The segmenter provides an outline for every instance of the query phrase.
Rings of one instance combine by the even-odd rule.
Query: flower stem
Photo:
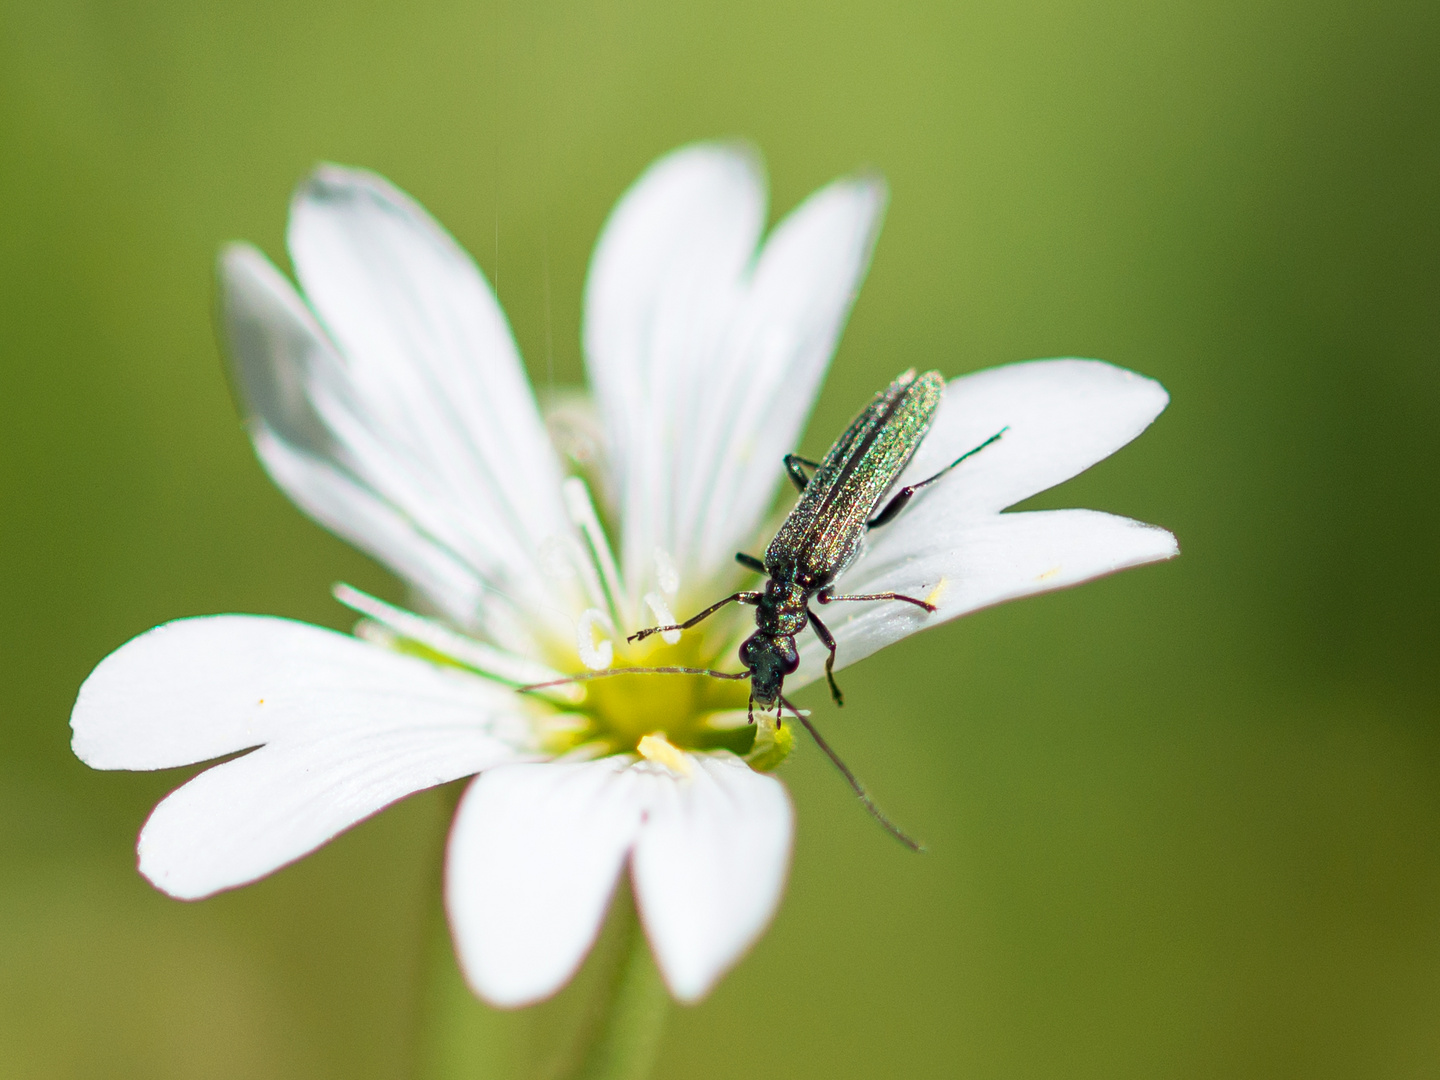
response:
[[[494,1009],[482,1003],[466,985],[456,965],[447,926],[437,917],[421,1033],[421,1075],[428,1080],[646,1080],[655,1063],[669,1006],[669,996],[653,960],[627,884],[622,882],[599,940],[581,971],[556,997],[531,1007],[512,1011]]]
[[[617,942],[619,954],[603,1000],[597,1000],[590,1041],[575,1069],[566,1075],[566,1080],[646,1080],[655,1062],[669,1006],[668,994],[650,953],[649,946],[630,897],[618,897],[617,908],[623,906],[623,941]]]

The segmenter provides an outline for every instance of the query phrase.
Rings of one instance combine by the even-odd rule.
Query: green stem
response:
[[[509,1012],[490,1008],[474,997],[457,968],[444,919],[438,919],[431,947],[430,977],[421,1040],[421,1075],[428,1080],[646,1080],[656,1060],[670,1000],[651,954],[627,887],[621,886],[593,953],[573,981],[554,998],[529,1008]]]
[[[652,958],[646,938],[629,897],[623,897],[625,926],[622,931],[626,939],[619,943],[619,956],[607,989],[607,1000],[598,1001],[589,1044],[575,1069],[566,1075],[566,1080],[645,1080],[650,1074],[657,1056],[669,1005],[668,993]]]

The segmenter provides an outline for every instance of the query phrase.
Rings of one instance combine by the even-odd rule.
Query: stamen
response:
[[[646,759],[661,765],[683,776],[689,776],[693,771],[693,763],[688,755],[668,741],[663,732],[655,732],[641,738],[637,745],[638,752]]]
[[[669,553],[662,548],[657,546],[653,553],[656,575],[656,582],[661,592],[668,597],[673,597],[677,594],[679,585],[679,571]]]
[[[948,589],[949,579],[942,576],[936,586],[925,599],[925,602],[933,608],[938,607],[938,601]]]
[[[562,483],[562,491],[567,510],[573,524],[580,530],[587,540],[607,594],[612,616],[620,625],[630,625],[630,612],[622,609],[626,596],[619,570],[584,481],[571,476]]]
[[[601,671],[609,668],[613,659],[613,646],[608,637],[601,638],[597,645],[594,629],[598,626],[608,634],[614,635],[614,623],[605,613],[595,608],[589,608],[581,614],[576,625],[576,646],[581,662],[592,671]]]
[[[476,671],[508,683],[520,685],[549,681],[558,677],[559,673],[545,665],[495,648],[455,632],[437,622],[393,606],[344,583],[338,583],[331,589],[335,599],[343,605],[399,635]],[[565,701],[576,702],[583,700],[584,694],[567,693],[560,694]]]
[[[645,594],[644,600],[654,616],[656,625],[673,626],[676,621],[667,601],[658,593],[652,591]],[[680,641],[681,633],[680,629],[669,629],[660,632],[661,640],[668,645],[674,645]]]

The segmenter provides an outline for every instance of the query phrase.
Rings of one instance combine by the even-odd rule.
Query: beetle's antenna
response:
[[[615,668],[594,672],[590,672],[550,681],[520,686],[516,688],[517,692],[526,693],[561,685],[621,675],[640,674],[679,674],[702,675],[724,680],[741,680],[750,678],[750,672],[730,673],[712,669],[675,666],[663,667],[637,667]]]
[[[920,852],[925,850],[924,845],[907,834],[891,821],[872,799],[854,774],[822,736],[806,715],[798,710],[781,695],[780,700],[803,725],[819,747],[830,759],[846,780],[866,810],[894,837],[913,851]]]

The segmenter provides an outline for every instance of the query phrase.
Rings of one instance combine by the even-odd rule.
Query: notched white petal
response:
[[[291,709],[308,694],[346,687],[349,676],[370,672],[369,661],[378,651],[347,636],[284,619],[254,616],[213,616],[169,622],[138,636],[105,658],[82,684],[71,716],[72,748],[82,761],[94,768],[148,770],[191,764],[260,745],[273,734],[277,710]]]
[[[872,175],[840,179],[812,194],[775,227],[756,260],[745,297],[726,332],[721,372],[706,372],[695,389],[695,417],[684,436],[691,448],[676,532],[690,541],[690,550],[676,552],[682,566],[693,563],[706,578],[715,575],[754,534],[782,481],[781,458],[794,449],[869,265],[884,213],[888,193],[882,177]]]
[[[868,537],[866,551],[836,584],[840,593],[901,592],[939,606],[932,616],[904,603],[882,602],[832,607],[826,621],[838,641],[837,667],[847,665],[910,633],[999,602],[1075,584],[1125,568],[1172,557],[1179,552],[1174,537],[1166,530],[1117,516],[1086,510],[999,514],[1002,509],[1081,472],[1138,436],[1165,407],[1169,397],[1158,382],[1103,362],[1069,359],[1026,362],[977,372],[950,382],[933,426],[899,483],[916,483],[1003,430],[1002,436],[917,496],[897,519]],[[792,683],[805,683],[819,676],[823,651],[806,641],[801,646],[802,665]]]
[[[1072,510],[1008,513],[972,519],[957,507],[950,516],[936,513],[931,533],[917,536],[911,547],[880,540],[839,582],[839,592],[860,593],[895,591],[922,598],[931,597],[940,610],[928,615],[909,605],[892,601],[828,607],[825,621],[837,640],[837,668],[846,666],[907,635],[994,604],[1074,585],[1124,569],[1174,557],[1179,552],[1175,537],[1165,529],[1097,511]],[[822,675],[824,651],[805,641],[801,646],[802,667],[791,680],[803,684]]]
[[[405,729],[376,730],[359,724],[353,732],[323,734],[312,741],[270,745],[201,773],[158,804],[140,833],[138,848],[140,872],[161,890],[178,899],[196,899],[257,880],[313,851],[340,833],[403,797],[521,756],[480,731],[475,716],[442,718],[432,714],[428,723]]]
[[[418,524],[417,515],[401,510],[365,470],[355,452],[336,432],[331,422],[344,405],[345,370],[337,349],[284,276],[252,246],[236,243],[223,249],[219,263],[221,317],[229,360],[244,403],[255,451],[272,479],[306,514],[388,565],[463,625],[473,618],[482,589],[476,571]]]
[[[765,181],[758,159],[751,151],[715,143],[683,148],[655,163],[626,195],[607,222],[591,265],[585,296],[586,363],[605,422],[624,531],[621,558],[626,580],[639,596],[656,546],[672,554],[681,574],[703,579],[715,577],[741,541],[750,539],[780,480],[779,456],[793,447],[869,260],[884,203],[884,184],[872,176],[837,181],[811,196],[779,224],[758,253],[765,214]]]
[[[1002,430],[1002,437],[916,497],[910,508],[887,529],[902,532],[926,527],[921,508],[938,503],[953,504],[973,517],[997,512],[1081,473],[1139,436],[1168,404],[1168,394],[1157,381],[1097,360],[1058,359],[1017,363],[980,371],[950,381],[931,429],[899,483],[914,483],[929,476]]]
[[[253,880],[307,853],[339,832],[400,797],[499,763],[524,758],[527,752],[502,736],[528,707],[512,693],[474,676],[387,652],[345,635],[280,618],[217,615],[165,624],[129,642],[103,661],[82,687],[72,716],[73,748],[79,758],[96,768],[157,769],[189,764],[257,746],[263,749],[203,772],[159,804],[141,834],[141,871],[171,895],[192,899]]]
[[[369,482],[494,585],[543,605],[547,595],[534,558],[541,539],[567,530],[559,495],[560,471],[523,372],[510,330],[487,283],[471,259],[419,205],[379,176],[359,170],[323,165],[299,188],[293,201],[287,239],[299,281],[325,329],[344,357],[344,364],[322,384],[306,388],[330,427]]]
[[[632,875],[641,916],[661,970],[673,995],[685,1003],[701,999],[761,934],[773,916],[783,892],[793,837],[793,812],[785,787],[772,777],[757,773],[730,754],[690,755],[695,769],[684,781],[655,777],[646,818],[632,857]]]
[[[446,902],[461,964],[473,988],[490,1003],[512,1008],[548,997],[570,978],[594,941],[627,853],[643,924],[671,992],[682,1001],[698,1001],[757,938],[772,917],[783,891],[793,834],[793,811],[783,786],[727,754],[684,755],[657,734],[646,743],[655,760],[610,757],[591,762],[504,766],[483,773],[466,792],[452,828],[447,859]],[[682,763],[662,760],[672,750]]]
[[[458,808],[448,844],[445,896],[448,915],[462,969],[474,990],[488,1002],[503,1007],[520,1007],[551,995],[568,981],[595,940],[626,856],[640,827],[645,798],[628,759],[612,757],[581,764],[553,763],[501,767],[486,772],[469,787]]]

